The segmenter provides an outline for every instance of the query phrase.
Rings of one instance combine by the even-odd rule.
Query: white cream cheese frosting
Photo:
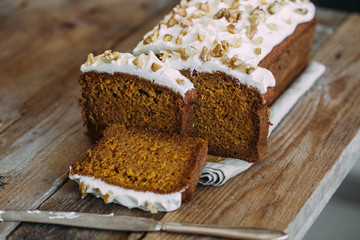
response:
[[[158,59],[154,53],[150,51],[146,54],[141,54],[138,56],[133,56],[132,54],[128,53],[111,52],[111,50],[108,50],[101,54],[95,57],[90,53],[87,60],[81,67],[82,72],[96,71],[97,72],[104,72],[112,74],[116,72],[125,73],[138,76],[150,80],[159,85],[165,86],[182,95],[183,97],[190,89],[191,91],[194,87],[191,81],[182,75],[178,70],[169,67],[164,63]]]
[[[152,51],[156,54],[164,54],[164,50],[171,50],[170,56],[163,58],[166,63],[176,69],[194,69],[208,72],[221,71],[238,78],[240,82],[257,88],[261,93],[265,93],[267,88],[275,86],[275,80],[269,71],[257,66],[262,59],[277,45],[294,32],[298,24],[311,21],[315,14],[315,6],[307,0],[194,0],[190,1],[182,0],[180,4],[174,8],[172,12],[166,16],[162,22],[151,31],[144,36],[144,40],[140,42],[132,52],[136,55]],[[204,58],[204,46],[208,49],[209,54]],[[180,58],[173,53],[179,51],[183,54]],[[244,64],[251,67],[244,70]],[[233,62],[241,62],[236,64]]]
[[[106,203],[113,202],[125,206],[129,208],[139,208],[146,211],[150,211],[154,213],[158,211],[166,212],[175,210],[181,207],[181,199],[182,191],[166,194],[162,194],[151,192],[144,192],[121,188],[121,187],[109,184],[99,179],[93,177],[77,175],[78,174],[71,175],[71,167],[69,177],[69,178],[76,181],[81,187],[81,184],[85,184],[86,188],[86,193],[92,194],[99,198],[103,198]]]

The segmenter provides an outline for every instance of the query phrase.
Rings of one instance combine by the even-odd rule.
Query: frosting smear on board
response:
[[[90,53],[86,62],[81,67],[82,72],[96,71],[97,72],[104,72],[112,74],[118,72],[136,75],[152,81],[157,84],[168,87],[179,93],[183,96],[190,90],[191,90],[195,87],[190,80],[185,77],[177,70],[168,66],[157,58],[155,54],[151,51],[146,54],[141,54],[138,56],[133,56],[132,54],[128,53],[111,52],[111,50],[107,50],[103,53],[95,57]]]
[[[129,208],[139,208],[146,211],[150,211],[155,214],[158,211],[168,212],[169,211],[173,211],[181,207],[181,191],[167,194],[162,194],[150,192],[144,192],[121,188],[121,187],[109,184],[99,179],[93,177],[77,175],[78,174],[71,175],[70,173],[69,178],[78,182],[81,188],[83,183],[86,187],[85,192],[94,195],[99,198],[103,198],[106,203],[114,202],[120,204]],[[71,167],[70,170],[71,173]]]
[[[257,66],[262,59],[277,45],[294,32],[298,24],[311,21],[315,14],[315,6],[307,0],[194,0],[190,1],[182,0],[180,4],[173,9],[155,28],[144,36],[144,40],[139,43],[132,53],[136,55],[150,51],[160,55],[161,59],[170,66],[176,69],[194,69],[209,72],[220,71],[237,78],[240,82],[256,88],[262,93],[266,93],[266,88],[275,86],[275,80],[270,71]]]

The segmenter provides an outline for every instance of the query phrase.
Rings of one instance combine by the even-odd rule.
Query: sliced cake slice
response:
[[[173,211],[180,207],[182,202],[190,200],[200,177],[200,172],[206,160],[207,150],[207,141],[200,139],[174,133],[168,133],[139,128],[127,128],[119,124],[113,124],[104,131],[104,137],[99,140],[94,147],[85,154],[82,161],[75,163],[70,169],[70,179],[78,181],[82,197],[90,193],[103,198],[106,203],[114,202],[130,208],[139,208],[149,211]]]
[[[87,127],[89,137],[94,142],[102,137],[102,132],[109,124],[118,123],[128,126],[146,127],[166,132],[173,132],[190,134],[193,126],[193,115],[192,106],[197,97],[193,84],[177,70],[168,67],[151,52],[136,57],[131,54],[127,53],[112,52],[108,50],[98,56],[94,57],[93,54],[89,54],[87,62],[81,66],[82,74],[80,80],[82,95],[82,99],[79,100],[82,107],[82,112],[84,123]]]

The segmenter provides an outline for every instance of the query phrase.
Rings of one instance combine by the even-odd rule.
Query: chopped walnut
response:
[[[204,61],[205,61],[205,62],[210,60],[210,54],[209,49],[205,46],[204,46],[200,54],[200,58]]]
[[[242,12],[238,11],[236,12],[235,12],[231,14],[230,15],[227,19],[230,23],[231,22],[235,23],[239,21],[240,19],[241,21],[242,16]]]
[[[216,57],[220,57],[224,55],[225,53],[225,52],[220,44],[217,44],[210,52],[211,56]]]
[[[162,68],[162,65],[161,65],[157,63],[153,62],[151,66],[151,70],[154,72],[155,72]]]
[[[185,85],[185,81],[183,79],[177,78],[176,81],[179,85]]]
[[[234,1],[231,6],[231,9],[239,9],[240,5],[240,3],[235,1]]]
[[[267,24],[267,27],[272,30],[274,31],[277,30],[277,25],[274,23],[269,23],[271,24]]]
[[[308,13],[308,9],[304,8],[299,8],[294,11],[299,14],[306,15]]]
[[[191,18],[195,19],[200,18],[206,15],[204,14],[206,13],[204,13],[200,11],[195,11],[195,12],[191,14],[190,18]]]
[[[169,34],[165,34],[163,38],[163,42],[164,41],[168,42],[172,40],[173,36]]]
[[[184,8],[178,8],[176,11],[176,13],[182,17],[186,17],[187,15],[186,9]]]
[[[149,36],[143,40],[143,44],[146,45],[151,43],[152,42],[153,42],[152,38],[153,37]]]
[[[252,26],[253,25],[257,25],[261,22],[265,22],[266,20],[266,15],[265,11],[258,7],[254,9],[250,14],[249,18],[248,18]]]
[[[241,37],[237,39],[236,39],[232,45],[231,46],[235,48],[239,48],[242,44],[242,38]]]
[[[255,39],[253,39],[254,44],[257,46],[261,45],[263,42],[263,37],[259,37]]]
[[[289,18],[286,22],[287,24],[291,24],[292,22],[291,18]]]
[[[183,21],[181,25],[181,26],[185,28],[188,27],[192,26],[193,24],[193,23],[192,19],[187,19]]]
[[[229,43],[227,41],[223,40],[221,41],[221,45],[224,51],[227,52],[228,52],[229,48]]]
[[[278,12],[281,8],[281,4],[277,1],[276,1],[272,3],[267,9],[269,13],[273,15],[274,14]]]
[[[89,187],[85,182],[81,182],[79,185],[79,189],[81,193],[81,197],[84,198],[87,196],[87,190]]]
[[[227,65],[229,65],[230,61],[229,57],[227,55],[223,55],[219,60],[222,64]]]
[[[199,32],[198,35],[198,39],[201,43],[202,42],[205,40],[205,34],[201,32]]]
[[[89,53],[91,54],[88,54],[87,60],[85,64],[87,66],[88,66],[92,65],[95,61],[93,53]]]
[[[240,66],[241,65],[245,64],[244,63],[241,59],[239,59],[237,55],[235,55],[230,59],[229,63],[229,67],[233,70]]]
[[[245,65],[242,65],[239,67],[240,71],[244,72],[242,73],[251,74],[255,69],[255,67],[253,65],[249,64],[243,64]]]
[[[235,34],[237,31],[235,27],[235,25],[231,24],[229,24],[226,28],[228,32],[229,32],[233,34]]]
[[[105,194],[104,198],[104,202],[107,204],[113,202],[113,201],[115,198],[112,192],[110,190],[109,192]]]
[[[159,213],[158,212],[158,210],[154,207],[153,203],[149,202],[147,202],[145,208],[146,206],[147,211],[148,210],[153,214]]]
[[[257,32],[258,30],[257,31],[257,26],[255,25],[249,25],[251,26],[247,26],[246,29],[246,34],[249,39],[252,39]]]
[[[207,3],[209,2],[203,3],[198,2],[197,4],[196,2],[196,7],[201,10],[207,13],[211,12],[210,11],[210,5]]]
[[[254,52],[256,55],[260,55],[261,53],[261,48],[256,48],[255,47]]]
[[[169,27],[171,27],[179,23],[177,19],[176,20],[175,16],[173,16],[168,20],[167,25]]]
[[[138,56],[132,61],[133,64],[139,68],[142,68],[143,64],[143,62],[141,56],[142,55]]]
[[[268,5],[267,0],[259,0],[259,3],[262,5],[267,5],[267,3]]]
[[[225,8],[221,8],[214,16],[214,19],[221,19],[222,17],[229,18],[230,14],[229,10]]]
[[[161,61],[162,59],[163,63],[165,60],[172,56],[172,51],[170,50],[161,50],[159,56]]]
[[[186,52],[185,48],[181,48],[180,46],[179,51],[179,52],[181,59],[185,61],[186,60],[190,57],[189,56]]]
[[[183,41],[181,35],[179,35],[176,39],[176,41],[175,39],[176,44],[181,45],[183,44]]]

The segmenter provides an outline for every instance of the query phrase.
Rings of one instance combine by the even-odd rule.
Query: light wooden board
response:
[[[26,3],[19,1],[0,1],[0,62],[0,168],[1,182],[8,183],[3,187],[0,183],[0,209],[35,209],[107,213],[151,217],[164,221],[188,222],[240,226],[251,226],[272,227],[289,231],[292,236],[301,237],[330,197],[357,156],[356,133],[359,129],[360,110],[350,103],[359,104],[359,59],[359,50],[352,46],[360,40],[359,26],[360,22],[358,15],[352,16],[335,29],[347,14],[324,10],[318,12],[319,24],[315,45],[316,54],[315,58],[330,67],[325,76],[298,104],[275,132],[270,140],[272,151],[262,160],[245,173],[219,188],[207,187],[198,187],[193,200],[176,212],[154,215],[138,210],[130,210],[114,204],[106,205],[92,195],[81,201],[75,182],[66,180],[68,165],[78,160],[89,146],[88,140],[84,137],[79,108],[74,99],[79,92],[78,82],[79,66],[85,59],[88,52],[99,53],[108,47],[124,51],[130,51],[147,31],[151,29],[169,10],[177,1],[149,1],[144,0],[122,1],[42,1],[38,0]],[[18,224],[2,224],[0,226],[0,238],[8,235],[9,239],[33,238],[60,239],[126,239],[130,233],[91,230],[36,224],[23,224],[9,235]],[[189,236],[148,234],[145,238],[190,238]],[[343,33],[350,29],[353,37]]]

